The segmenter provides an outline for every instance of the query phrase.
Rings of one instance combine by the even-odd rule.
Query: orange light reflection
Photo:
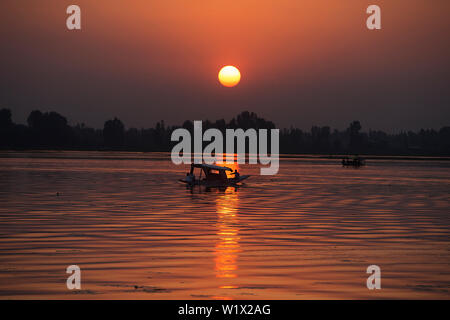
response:
[[[216,208],[218,216],[218,228],[217,232],[218,240],[215,247],[215,267],[216,277],[219,278],[230,279],[237,278],[237,271],[238,267],[237,262],[238,254],[240,251],[239,239],[240,240],[239,234],[237,212],[238,214],[238,193],[232,188],[227,188],[224,193],[217,198],[216,203]],[[225,284],[218,288],[237,288],[235,285]]]

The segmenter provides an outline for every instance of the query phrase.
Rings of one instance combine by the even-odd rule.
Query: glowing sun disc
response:
[[[232,66],[225,66],[219,71],[218,78],[220,83],[224,86],[229,87],[233,87],[237,85],[240,81],[241,76],[240,72],[236,67]]]

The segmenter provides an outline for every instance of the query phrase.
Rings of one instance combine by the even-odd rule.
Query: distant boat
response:
[[[363,166],[365,165],[365,161],[363,158],[356,156],[352,158],[346,157],[342,159],[342,165],[345,166],[351,166],[358,167]]]
[[[218,186],[229,186],[236,185],[251,176],[248,175],[240,175],[237,170],[233,172],[231,168],[227,167],[214,165],[204,164],[191,164],[190,172],[186,174],[186,179],[180,179],[179,181],[191,186],[195,185]],[[198,178],[194,175],[194,169],[196,168],[200,169],[199,173]],[[228,178],[227,171],[234,173],[234,178]],[[202,174],[205,176],[202,178]]]

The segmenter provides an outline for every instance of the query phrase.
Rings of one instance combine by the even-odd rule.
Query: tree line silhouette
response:
[[[153,128],[126,128],[122,121],[116,118],[105,121],[103,129],[98,129],[87,127],[83,123],[70,126],[66,118],[55,112],[42,112],[38,110],[32,111],[27,119],[27,125],[13,123],[10,109],[0,109],[0,149],[22,150],[27,149],[82,150],[112,150],[135,151],[170,151],[175,143],[171,141],[171,132],[177,128],[182,127],[193,133],[193,122],[187,120],[180,126],[166,126],[164,121],[158,121]],[[280,153],[311,154],[349,154],[446,156],[450,156],[450,126],[444,127],[437,131],[433,129],[422,129],[417,132],[410,131],[392,134],[377,130],[362,131],[362,127],[359,121],[352,121],[347,129],[340,131],[336,129],[332,130],[329,126],[319,127],[314,125],[309,132],[296,128],[280,129]],[[224,133],[227,128],[234,129],[241,128],[245,130],[250,128],[259,129],[272,129],[276,127],[274,123],[259,117],[253,112],[244,111],[228,122],[223,119],[213,121],[203,121],[203,130],[210,128],[217,128]]]

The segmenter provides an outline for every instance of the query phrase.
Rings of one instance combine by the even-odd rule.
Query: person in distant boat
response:
[[[232,174],[234,175],[234,179],[238,180],[240,177],[240,175],[238,171],[237,172],[237,168]]]

